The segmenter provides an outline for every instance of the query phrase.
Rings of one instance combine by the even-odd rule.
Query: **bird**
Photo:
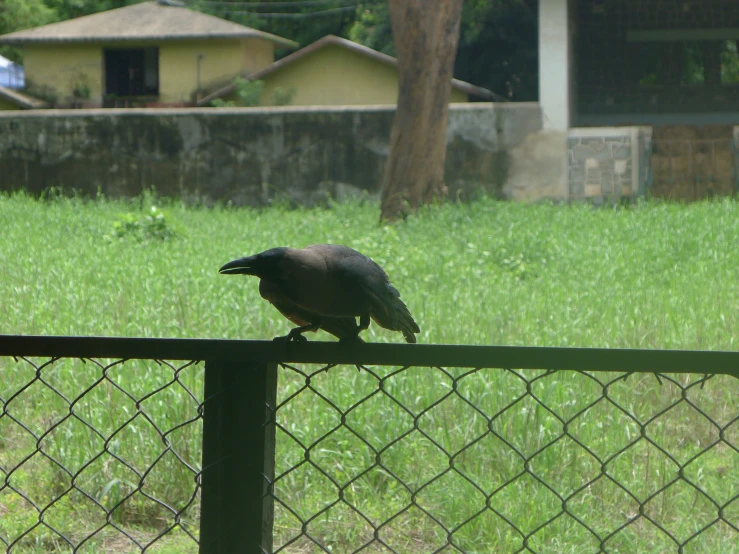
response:
[[[416,335],[420,330],[396,288],[392,285],[386,272],[370,258],[349,247],[332,244],[317,244],[302,248],[278,247],[228,262],[219,269],[219,273],[228,275],[239,274],[260,277],[259,293],[290,321],[298,326],[279,339],[298,342],[307,340],[304,333],[321,329],[339,338],[340,342],[363,341],[358,335],[370,326],[370,319],[383,328],[401,332],[408,343],[416,343]]]

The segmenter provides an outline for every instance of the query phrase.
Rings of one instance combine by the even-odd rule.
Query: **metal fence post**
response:
[[[252,364],[235,362],[206,361],[203,434],[200,554],[272,553],[273,501],[270,493],[274,475],[275,439],[274,413],[277,385],[277,364]]]

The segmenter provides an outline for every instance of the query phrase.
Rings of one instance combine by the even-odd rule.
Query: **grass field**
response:
[[[175,203],[164,205],[161,219],[146,220],[154,200],[149,196],[133,202],[85,202],[71,198],[40,202],[24,196],[0,196],[0,333],[268,339],[286,332],[290,324],[258,296],[256,279],[219,276],[216,271],[225,261],[274,246],[334,242],[357,248],[384,266],[423,330],[418,342],[734,350],[739,314],[739,204],[726,200],[685,205],[648,203],[622,208],[594,208],[584,205],[523,205],[485,200],[472,204],[432,207],[396,226],[378,226],[376,206],[355,204],[305,211],[188,208]],[[580,374],[566,372],[537,379],[530,387],[553,411],[546,411],[526,393],[525,380],[503,371],[483,371],[461,378],[458,390],[483,410],[475,413],[456,393],[424,413],[451,389],[457,373],[414,368],[387,380],[388,390],[418,415],[420,428],[450,452],[458,453],[459,469],[488,493],[523,469],[522,460],[486,434],[488,419],[521,395],[525,398],[496,421],[496,431],[531,458],[530,469],[565,497],[600,471],[600,463],[561,432],[564,419],[571,433],[609,463],[608,470],[642,501],[678,475],[678,464],[686,464],[683,474],[719,502],[726,520],[739,527],[739,463],[739,429],[735,418],[739,388],[736,378],[713,378],[704,387],[690,386],[698,377],[684,376],[660,384],[650,376],[614,381],[608,392],[625,410],[601,400],[584,415],[578,412],[602,396],[604,385]],[[427,481],[449,466],[449,458],[417,430],[382,455],[388,471],[372,467],[375,455],[344,428],[313,448],[323,467],[347,487],[347,499],[376,523],[408,504],[410,495],[390,474],[400,475],[417,493],[417,502],[455,532],[455,544],[469,553],[506,552],[521,548],[522,538],[490,510],[466,524],[462,523],[485,506],[485,496],[454,471],[426,486]],[[24,461],[36,442],[13,418],[39,431],[69,412],[68,404],[38,381],[14,399],[13,395],[37,375],[25,361],[0,360],[0,397],[9,415],[0,416],[0,485],[8,468],[15,468],[11,483],[45,505],[68,486],[69,477],[43,455]],[[494,496],[490,504],[526,533],[535,552],[596,552],[600,542],[570,515],[536,530],[561,509],[561,501],[529,473]],[[136,407],[122,389],[138,399],[172,379],[171,368],[131,361],[116,368],[76,408],[107,440]],[[713,520],[718,509],[698,489],[681,481],[647,503],[647,514],[683,541]],[[604,537],[634,516],[635,501],[605,478],[569,500],[567,509]],[[352,412],[348,422],[379,450],[413,424],[387,396],[377,395]],[[430,517],[413,507],[384,527],[384,536],[397,552],[435,552],[447,539]],[[338,552],[351,552],[371,537],[370,526],[345,506],[336,506],[313,521],[308,531]],[[285,407],[280,417],[296,438],[309,446],[336,423],[337,414],[306,390]],[[307,465],[282,479],[277,493],[309,517],[337,495],[334,487]],[[73,417],[48,437],[43,449],[77,470],[105,441]],[[108,508],[126,491],[135,475],[107,453],[84,470],[79,486]],[[312,385],[345,409],[377,388],[377,378],[349,367],[315,375]],[[116,436],[110,448],[141,472],[155,461],[162,440],[141,417]],[[663,552],[677,549],[661,530],[642,516],[603,545],[607,552]],[[158,462],[146,483],[157,497],[182,507],[192,489],[192,473],[171,457]],[[86,535],[105,522],[92,501],[72,492],[47,515],[55,527]],[[195,416],[197,405],[178,384],[147,400],[146,411],[156,424],[166,429]],[[102,370],[89,362],[60,361],[43,370],[44,378],[72,399],[99,378]],[[115,523],[138,537],[154,537],[164,511],[139,494],[115,513]],[[37,511],[6,487],[0,494],[0,537],[12,538],[39,520]],[[737,533],[722,521],[686,545],[685,552],[739,552]],[[198,467],[200,426],[196,423],[172,435],[178,450],[193,467]],[[70,550],[41,525],[22,544],[21,553]],[[85,552],[129,552],[130,544],[109,527],[89,543]],[[303,448],[284,433],[278,433],[278,473],[296,464]],[[299,533],[300,524],[286,510],[277,508],[276,535],[278,545]],[[160,539],[150,552],[195,552],[192,541],[182,533]],[[179,373],[180,382],[201,396],[202,366],[189,366]],[[280,388],[282,399],[301,386],[305,377],[283,369]],[[365,339],[396,342],[402,338],[372,325]],[[288,552],[319,552],[306,540],[300,540]],[[725,440],[690,464],[689,459],[719,439],[719,426]],[[715,426],[680,398],[687,397],[720,425]],[[641,421],[655,444],[639,441]],[[655,443],[675,454],[675,462],[660,452]],[[660,417],[658,412],[676,401],[679,405]],[[375,544],[362,552],[388,552]],[[531,381],[542,373],[519,372]],[[393,368],[372,368],[382,376]],[[187,516],[197,518],[197,502]],[[333,340],[320,332],[314,340]]]

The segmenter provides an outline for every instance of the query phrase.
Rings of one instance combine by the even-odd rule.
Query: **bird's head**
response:
[[[261,278],[268,277],[279,274],[279,266],[284,257],[286,248],[281,247],[271,249],[258,254],[234,260],[222,266],[219,270],[219,274],[240,274],[256,276]]]

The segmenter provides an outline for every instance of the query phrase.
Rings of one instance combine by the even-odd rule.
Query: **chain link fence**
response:
[[[197,545],[199,517],[199,470],[201,459],[202,413],[202,364],[147,360],[41,359],[21,358],[0,358],[0,542],[11,552],[121,552],[140,551],[166,536],[168,544]]]
[[[739,418],[736,411],[738,379],[726,376],[608,373],[553,371],[403,367],[320,368],[286,365],[282,371],[277,414],[277,469],[273,492],[276,504],[276,552],[739,552]]]
[[[9,552],[234,552],[234,545],[257,544],[254,551],[291,553],[568,552],[739,552],[739,354],[436,346],[365,345],[353,353],[336,344],[277,345],[224,340],[205,348],[206,341],[171,341],[167,347],[138,348],[138,357],[232,360],[206,363],[127,358],[119,347],[86,348],[91,359],[78,359],[60,338],[58,348],[8,346],[0,339],[0,540]],[[29,357],[39,351],[51,351],[52,358]]]

